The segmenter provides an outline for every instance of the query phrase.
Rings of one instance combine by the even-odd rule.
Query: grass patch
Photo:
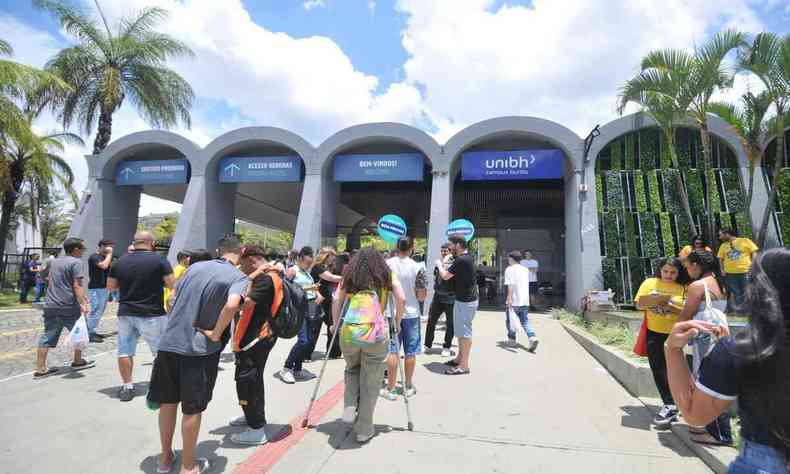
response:
[[[599,342],[604,345],[616,348],[624,353],[628,356],[637,359],[646,359],[633,353],[633,348],[636,341],[636,335],[631,332],[625,324],[608,325],[601,322],[596,322],[592,323],[584,318],[582,314],[571,312],[563,308],[554,308],[550,311],[553,318],[576,326],[584,330],[590,334]]]
[[[19,304],[19,293],[14,291],[0,291],[0,309],[29,309],[33,306],[30,303],[26,304]],[[29,299],[33,297],[35,293],[35,290],[31,290],[29,294]]]

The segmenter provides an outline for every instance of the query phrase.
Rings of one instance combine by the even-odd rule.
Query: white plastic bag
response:
[[[517,334],[519,333],[526,334],[526,333],[521,323],[520,319],[512,308],[507,308],[507,313],[510,329],[513,332]]]
[[[89,341],[88,331],[85,316],[80,316],[72,329],[69,333],[67,342],[69,349],[83,351],[87,346]]]

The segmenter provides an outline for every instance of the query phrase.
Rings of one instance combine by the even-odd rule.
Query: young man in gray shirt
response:
[[[210,462],[206,459],[196,459],[195,452],[202,415],[211,399],[217,375],[220,354],[224,344],[220,342],[227,326],[238,311],[249,280],[237,267],[242,249],[239,240],[234,237],[227,237],[220,240],[217,251],[221,258],[197,263],[190,266],[177,283],[175,300],[166,327],[160,339],[157,357],[154,363],[148,396],[149,406],[159,406],[159,427],[162,450],[159,460],[159,472],[168,472],[174,466],[175,456],[171,446],[175,430],[178,404],[181,403],[183,448],[182,455],[182,474],[200,473],[208,469]]]
[[[56,373],[58,369],[48,368],[46,362],[48,350],[57,346],[58,340],[64,327],[70,332],[80,317],[88,313],[88,302],[85,291],[82,287],[82,281],[84,277],[83,263],[80,259],[85,249],[83,240],[75,238],[67,238],[63,245],[65,256],[56,259],[49,265],[49,287],[45,298],[43,315],[44,325],[44,331],[38,343],[36,370],[33,378],[42,378]],[[82,352],[75,349],[73,361],[71,365],[72,369],[85,369],[93,366],[93,361],[88,361],[82,358]]]

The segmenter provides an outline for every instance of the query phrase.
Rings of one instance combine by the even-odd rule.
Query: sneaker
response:
[[[89,335],[89,342],[94,343],[100,343],[104,342],[104,339],[102,337],[97,334],[94,333]]]
[[[268,439],[265,432],[265,427],[257,429],[248,429],[241,433],[231,435],[231,441],[238,444],[254,446],[262,445],[268,442]]]
[[[350,406],[345,408],[343,412],[342,419],[343,423],[351,424],[355,422],[357,413],[356,412],[356,407]]]
[[[448,357],[452,356],[452,352],[449,350],[451,349],[443,348],[441,352],[441,356],[444,357]]]
[[[532,336],[529,340],[528,351],[534,353],[536,350],[538,346],[539,342],[537,338]]]
[[[653,420],[654,425],[658,428],[667,428],[672,423],[678,421],[678,412],[677,408],[673,405],[666,405],[662,407],[662,408]]]
[[[131,401],[134,397],[134,389],[123,386],[122,386],[119,391],[119,397],[120,401],[125,402]]]
[[[416,395],[417,391],[415,386],[413,385],[407,387],[404,391],[404,396],[408,397],[412,397]]]
[[[241,415],[241,416],[230,419],[228,423],[229,426],[239,427],[244,426],[248,426],[245,415]]]
[[[293,372],[289,369],[282,369],[282,370],[278,372],[278,376],[282,382],[286,383],[287,384],[294,384],[296,380],[295,380]]]
[[[380,390],[380,396],[390,401],[395,401],[397,398],[397,393],[395,389],[391,390],[386,387],[385,387]]]

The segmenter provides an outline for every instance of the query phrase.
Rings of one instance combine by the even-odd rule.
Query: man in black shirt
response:
[[[111,267],[106,287],[111,291],[119,289],[118,326],[118,365],[123,384],[118,395],[121,401],[130,401],[134,395],[134,387],[132,381],[133,361],[139,336],[145,339],[153,356],[157,354],[160,337],[167,324],[167,319],[163,303],[163,287],[172,288],[174,280],[171,267],[166,259],[154,251],[154,237],[150,232],[142,231],[135,234],[133,244],[135,251],[122,257]]]
[[[260,246],[249,246],[244,249],[241,259],[241,269],[252,281],[248,291],[234,337],[233,348],[236,358],[235,376],[237,393],[244,415],[230,421],[230,426],[249,426],[246,431],[230,436],[233,442],[246,445],[261,445],[268,441],[265,431],[264,369],[269,355],[277,340],[270,327],[272,305],[275,293],[272,277],[262,271],[271,267],[265,258],[265,252]],[[257,337],[260,340],[251,345]]]
[[[473,257],[468,253],[466,240],[460,236],[453,236],[449,239],[455,259],[449,269],[445,270],[440,260],[436,260],[436,267],[442,279],[447,280],[452,279],[455,296],[453,311],[454,330],[459,342],[459,351],[456,358],[447,362],[450,367],[445,373],[449,375],[460,375],[469,373],[469,362],[472,344],[472,323],[479,304],[478,288],[476,282],[476,266]]]
[[[114,246],[115,242],[108,239],[102,239],[98,244],[97,251],[89,257],[88,261],[89,277],[88,294],[90,305],[90,311],[87,320],[87,324],[90,340],[90,342],[103,342],[103,337],[96,333],[101,318],[105,310],[109,295],[107,288],[107,278],[112,260]]]
[[[445,280],[439,275],[438,267],[434,271],[435,282],[434,285],[434,295],[429,310],[429,316],[424,343],[427,354],[431,350],[434,338],[435,328],[440,316],[444,313],[446,323],[443,348],[441,355],[448,358],[451,354],[450,350],[454,335],[453,316],[454,294],[451,281]],[[445,269],[449,268],[453,260],[450,250],[450,243],[444,243],[441,248],[442,266]]]

